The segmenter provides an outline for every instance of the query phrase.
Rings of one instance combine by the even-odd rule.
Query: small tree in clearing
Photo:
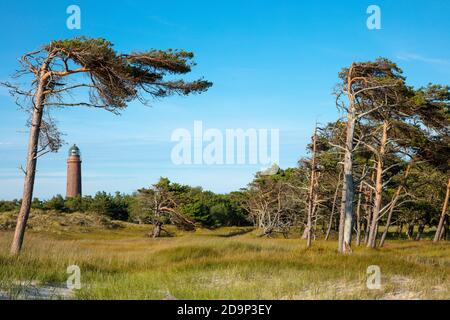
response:
[[[3,83],[16,99],[16,103],[30,115],[29,124],[30,128],[24,184],[23,197],[10,253],[17,255],[21,250],[32,199],[36,168],[37,158],[48,152],[55,152],[62,146],[62,141],[53,121],[49,114],[49,107],[72,107],[81,106],[105,109],[117,114],[126,107],[128,102],[137,99],[143,103],[148,103],[147,98],[161,98],[176,94],[184,95],[206,91],[213,84],[202,79],[190,82],[178,79],[166,79],[167,75],[185,74],[191,72],[193,53],[182,50],[153,50],[124,54],[114,51],[112,43],[102,38],[94,39],[81,37],[72,39],[53,41],[38,50],[24,54],[21,59],[21,69],[17,72],[16,77],[25,77],[30,84],[26,89],[11,83]],[[88,101],[80,101],[70,94],[83,89],[88,91]]]
[[[163,225],[167,222],[170,222],[178,228],[178,229],[186,231],[194,231],[196,227],[194,222],[184,214],[180,208],[184,202],[180,198],[180,192],[184,187],[177,184],[172,184],[169,179],[161,177],[158,183],[154,184],[148,189],[143,188],[137,191],[137,213],[146,220],[150,220],[154,227],[151,234],[152,238],[156,238],[160,237],[162,231],[169,233],[168,231],[163,229]]]

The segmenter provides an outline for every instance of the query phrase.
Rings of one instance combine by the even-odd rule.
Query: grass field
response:
[[[389,241],[384,249],[370,250],[362,247],[356,248],[351,256],[342,256],[336,253],[336,241],[316,241],[310,250],[306,250],[304,239],[271,239],[259,238],[251,229],[239,228],[224,228],[212,231],[201,229],[193,233],[177,233],[177,237],[167,237],[154,240],[144,236],[151,227],[121,223],[122,227],[109,229],[105,228],[74,227],[49,230],[31,230],[27,233],[23,254],[17,258],[9,256],[8,249],[12,235],[11,231],[0,231],[0,288],[3,298],[26,298],[27,286],[52,288],[63,285],[67,278],[66,267],[74,264],[80,266],[82,288],[71,293],[67,297],[79,299],[345,299],[450,299],[450,243],[433,244],[429,241]],[[368,265],[378,265],[381,269],[382,289],[370,290],[366,288],[367,270]]]

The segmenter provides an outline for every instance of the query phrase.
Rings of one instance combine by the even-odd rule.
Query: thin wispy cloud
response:
[[[445,65],[446,65],[450,66],[450,59],[435,58],[429,57],[424,56],[419,54],[414,54],[409,53],[405,54],[401,54],[397,56],[398,59],[406,61],[417,61],[430,64]]]
[[[165,18],[158,16],[150,16],[149,19],[159,24],[170,27],[178,27],[178,25],[170,21]]]

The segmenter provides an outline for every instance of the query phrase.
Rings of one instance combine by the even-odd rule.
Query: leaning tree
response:
[[[116,114],[127,107],[127,103],[136,99],[145,104],[152,98],[161,98],[176,94],[185,95],[206,91],[213,83],[204,80],[186,81],[174,78],[174,76],[189,73],[193,65],[193,53],[182,50],[158,50],[152,49],[144,52],[120,53],[114,50],[112,43],[102,38],[94,39],[82,37],[72,39],[52,41],[38,50],[24,54],[20,61],[21,68],[14,77],[24,80],[29,85],[24,86],[7,82],[2,84],[9,88],[18,105],[29,114],[28,124],[30,128],[26,163],[23,196],[11,249],[11,254],[18,254],[21,250],[32,199],[37,159],[47,152],[56,152],[62,145],[61,137],[49,112],[52,107],[88,107],[105,109]]]

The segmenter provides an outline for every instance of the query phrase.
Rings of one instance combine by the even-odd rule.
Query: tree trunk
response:
[[[423,232],[425,228],[425,223],[424,221],[420,221],[418,229],[418,232],[415,239],[417,241],[419,241]]]
[[[401,235],[403,231],[403,223],[399,222],[398,226],[397,227],[397,236],[400,240],[401,236]]]
[[[381,247],[383,247],[386,239],[391,222],[392,216],[394,209],[395,204],[393,203],[389,209],[389,210],[386,223],[385,228],[382,235],[379,245]],[[398,189],[397,190],[398,192]],[[397,197],[397,194],[396,195]],[[395,201],[396,203],[396,200]]]
[[[21,250],[25,234],[26,226],[30,211],[33,193],[38,153],[38,145],[43,113],[45,98],[45,93],[44,93],[47,81],[43,76],[39,80],[38,87],[35,96],[35,104],[33,109],[30,129],[27,156],[27,161],[24,182],[23,196],[13,239],[11,246],[10,253],[13,255],[18,255]]]
[[[361,225],[360,216],[361,200],[361,196],[359,193],[358,198],[358,200],[356,212],[356,245],[359,246],[360,246],[361,234]]]
[[[442,240],[446,240],[447,238],[447,237],[449,230],[449,221],[448,216],[446,216],[444,224],[444,228],[443,226],[440,238]]]
[[[433,241],[436,242],[442,239],[444,237],[442,237],[444,226],[445,216],[446,218],[447,212],[449,199],[450,191],[450,178],[449,178],[447,186],[446,196],[445,197],[441,215],[438,226],[436,231],[435,236]]]
[[[405,171],[403,179],[400,186],[398,186],[390,207],[389,210],[386,223],[385,229],[383,232],[380,242],[379,246],[382,247],[384,246],[384,243],[388,233],[388,230],[390,226],[393,213],[394,210],[400,196],[401,191],[403,188],[405,184],[411,169],[413,163],[409,163]]]
[[[341,203],[341,207],[339,229],[339,239],[338,248],[339,252],[346,253],[351,252],[351,240],[353,221],[353,196],[354,192],[353,187],[353,144],[355,124],[355,112],[353,106],[349,110],[348,116],[344,164],[344,172],[342,192]]]
[[[373,192],[372,189],[369,189],[369,194],[366,198],[365,205],[366,219],[365,231],[364,236],[364,243],[367,244],[368,242],[370,227],[372,214],[372,210],[370,208],[370,203],[372,203]],[[371,180],[375,179],[374,178],[372,172],[372,176]]]
[[[413,238],[414,227],[414,224],[412,223],[408,225],[407,232],[406,234],[409,241],[410,240]]]
[[[160,237],[162,227],[162,223],[161,222],[157,222],[154,224],[154,228],[152,234],[152,238],[156,238]]]
[[[301,239],[307,239],[308,237],[308,232],[309,234],[308,229],[308,228],[306,225],[305,228],[303,231]]]
[[[314,189],[315,185],[316,161],[316,138],[317,126],[314,131],[313,142],[312,156],[311,167],[311,173],[309,190],[308,195],[308,206],[307,229],[307,248],[311,247],[312,237],[312,218],[314,207]]]
[[[332,209],[329,222],[329,225],[326,233],[325,240],[328,240],[329,238],[332,227],[332,224],[337,203],[337,199],[339,191],[340,182],[342,174],[342,170],[339,175],[338,182],[335,191],[333,200]]]
[[[353,80],[352,76],[354,65],[353,63],[347,74],[347,92],[349,104],[347,114],[346,142],[345,143],[344,168],[343,184],[342,188],[341,207],[339,230],[338,251],[344,253],[351,253],[351,240],[353,221],[353,198],[354,194],[353,183],[353,163],[354,141],[354,134],[356,122],[356,112],[354,102],[353,87],[352,89]]]
[[[312,229],[311,232],[313,240],[316,240],[317,226],[317,222],[319,218],[318,214],[317,213],[317,209],[319,201],[318,198],[318,194],[316,193],[314,197],[314,203],[313,208],[312,217],[314,217],[314,224]],[[318,178],[318,174],[316,177],[316,182]]]
[[[376,246],[377,229],[378,221],[382,203],[383,179],[383,175],[384,165],[383,165],[387,142],[388,138],[389,124],[386,119],[383,123],[383,128],[378,157],[376,174],[375,197],[374,208],[373,210],[372,221],[369,232],[369,237],[367,247],[375,248]]]
[[[361,207],[361,202],[363,187],[363,180],[360,181],[357,205],[356,212],[356,224],[357,228],[356,237],[356,245],[358,246],[360,245],[361,231],[360,211]],[[365,165],[362,172],[362,176],[364,176],[365,175],[366,167]]]

